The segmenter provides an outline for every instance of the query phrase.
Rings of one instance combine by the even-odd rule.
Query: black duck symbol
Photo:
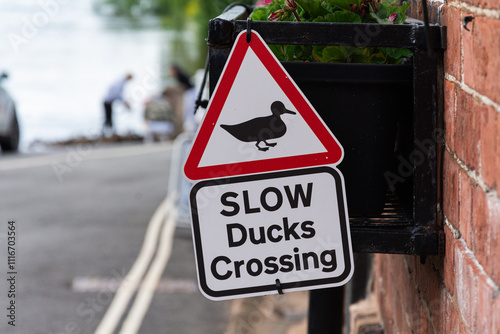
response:
[[[269,147],[274,147],[278,143],[268,143],[267,140],[282,137],[286,132],[286,125],[281,119],[281,115],[286,113],[291,114],[296,114],[296,112],[286,109],[283,103],[279,101],[276,101],[271,104],[271,109],[272,115],[270,116],[260,117],[249,120],[239,124],[229,125],[221,124],[221,127],[224,129],[237,139],[244,142],[251,142],[256,141],[256,147],[261,151],[265,151],[269,150]],[[267,147],[260,147],[259,145],[262,141]]]

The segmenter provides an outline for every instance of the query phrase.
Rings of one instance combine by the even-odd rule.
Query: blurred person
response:
[[[163,90],[162,93],[154,97],[149,101],[147,103],[145,109],[145,117],[147,128],[145,139],[146,142],[164,141],[175,138],[178,133],[177,122],[177,116],[172,101],[174,92],[168,87]]]
[[[188,75],[177,65],[176,64],[172,64],[169,69],[169,73],[171,77],[175,78],[178,84],[181,85],[184,90],[187,90],[193,88],[193,85]]]
[[[122,102],[125,107],[130,110],[130,104],[124,100],[123,93],[124,88],[125,84],[133,78],[132,74],[128,73],[123,77],[118,80],[111,85],[104,100],[104,105],[105,119],[103,128],[103,132],[109,131],[113,133],[113,120],[112,122],[113,114],[113,103],[116,101]]]
[[[197,123],[194,117],[194,113],[196,97],[196,90],[189,77],[178,65],[172,64],[169,69],[170,76],[175,79],[177,83],[176,88],[178,96],[176,111],[179,118],[179,126],[183,131],[194,132],[197,127]]]

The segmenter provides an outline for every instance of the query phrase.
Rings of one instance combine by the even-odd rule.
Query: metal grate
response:
[[[383,228],[406,227],[411,226],[415,223],[408,219],[409,216],[402,206],[396,194],[392,193],[387,193],[386,202],[383,211],[378,215],[369,217],[357,215],[350,215],[349,219],[351,227],[372,227]]]

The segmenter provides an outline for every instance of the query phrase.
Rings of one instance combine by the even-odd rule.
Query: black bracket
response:
[[[280,295],[284,294],[284,293],[282,289],[281,284],[279,279],[276,279],[275,284],[276,282],[276,288],[278,292]]]
[[[463,26],[465,30],[470,31],[467,27],[468,23],[472,22],[474,19],[474,17],[472,16],[465,16],[463,19]]]
[[[247,29],[246,42],[249,43],[251,42],[251,25],[252,21],[251,17],[248,17],[247,20]]]

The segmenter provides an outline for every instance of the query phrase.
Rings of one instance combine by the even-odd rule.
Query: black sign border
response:
[[[337,192],[337,201],[339,213],[341,233],[343,242],[343,249],[345,261],[345,270],[339,275],[335,277],[292,282],[281,282],[281,289],[284,290],[293,288],[310,287],[321,285],[329,285],[333,286],[337,283],[343,282],[351,273],[352,265],[350,256],[352,247],[348,233],[348,221],[347,214],[345,210],[344,199],[343,185],[340,173],[337,169],[327,166],[320,166],[311,168],[273,172],[262,174],[248,175],[233,177],[200,181],[193,186],[190,193],[190,199],[193,234],[198,270],[199,284],[205,294],[216,299],[221,299],[225,297],[277,291],[275,283],[264,285],[245,288],[241,288],[216,291],[211,290],[207,285],[200,231],[196,198],[198,191],[205,187],[217,185],[240,183],[251,181],[273,179],[294,176],[328,173],[334,178]]]

